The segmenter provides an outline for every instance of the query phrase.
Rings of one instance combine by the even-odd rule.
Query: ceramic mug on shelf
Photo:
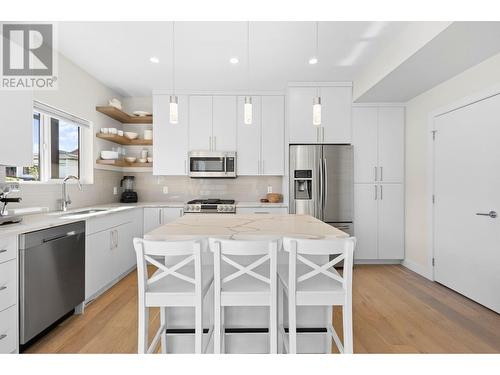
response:
[[[152,130],[148,129],[146,130],[144,130],[144,139],[147,140],[152,140],[153,134]]]
[[[142,159],[146,159],[148,156],[148,150],[142,150],[141,153],[141,157]]]

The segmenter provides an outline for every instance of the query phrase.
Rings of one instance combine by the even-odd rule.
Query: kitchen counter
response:
[[[134,204],[115,203],[76,208],[70,210],[66,212],[57,211],[35,214],[25,215],[21,223],[0,226],[0,236],[16,235],[74,222],[87,220],[88,219],[112,214],[126,210],[138,208],[153,207],[184,207],[184,202],[139,202]],[[65,217],[62,216],[90,209],[105,209],[107,210],[84,215]]]
[[[198,214],[196,215],[186,215],[145,234],[145,239],[158,240],[168,240],[192,237],[225,237],[233,239],[255,237],[283,237],[287,236],[312,238],[333,237],[348,237],[348,234],[309,215],[294,215],[286,214],[276,215],[234,214]]]
[[[250,208],[256,208],[254,207],[261,208],[286,208],[289,206],[285,203],[272,203],[252,202],[236,202],[236,207],[245,208],[249,207]]]

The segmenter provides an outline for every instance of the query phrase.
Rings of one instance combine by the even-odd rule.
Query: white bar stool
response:
[[[136,253],[137,261],[139,309],[138,313],[138,353],[152,353],[156,348],[161,338],[161,353],[167,353],[167,324],[166,307],[195,307],[195,353],[199,354],[206,351],[213,332],[213,326],[209,329],[207,342],[203,348],[203,302],[205,297],[213,284],[213,266],[201,266],[201,247],[200,242],[191,240],[185,241],[150,241],[135,237],[133,241]],[[160,307],[160,326],[149,347],[148,342],[149,307]],[[167,266],[158,260],[158,257],[184,257],[179,262],[172,266]],[[159,268],[149,279],[147,267],[148,263]]]
[[[289,322],[288,343],[286,339],[286,333],[281,320],[282,314],[280,310],[280,331],[284,348],[288,353],[297,354],[297,333],[296,306],[342,306],[343,314],[343,329],[344,343],[342,344],[331,322],[326,326],[330,347],[332,338],[341,353],[353,353],[352,302],[352,278],[353,256],[356,239],[352,237],[344,239],[323,239],[319,240],[309,239],[283,238],[283,244],[284,250],[289,253],[289,265],[280,265],[278,272],[279,276],[279,299],[283,302],[283,292],[288,297],[288,318]],[[335,255],[333,259],[322,265],[318,265],[315,261],[311,261],[311,256],[326,256]],[[344,260],[342,277],[333,266]]]
[[[228,306],[269,306],[269,336],[271,353],[277,353],[277,262],[278,240],[265,240],[255,241],[218,239],[212,237],[209,241],[210,249],[214,254],[214,353],[220,353],[225,351],[225,339],[224,308]],[[257,272],[257,268],[267,263],[269,265],[262,272]],[[253,256],[251,261],[247,261],[249,256]],[[240,264],[241,260],[246,260],[245,264]],[[258,260],[252,260],[259,256]]]

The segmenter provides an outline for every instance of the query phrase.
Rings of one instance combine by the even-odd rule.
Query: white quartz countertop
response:
[[[238,239],[244,239],[264,237],[291,237],[312,238],[335,237],[348,237],[348,234],[309,215],[295,215],[291,214],[269,215],[247,214],[243,215],[237,214],[233,215],[223,214],[198,214],[196,215],[186,215],[145,234],[145,239],[156,240],[170,240],[194,238],[220,237]]]
[[[244,208],[248,207],[249,208],[259,207],[258,208],[262,207],[269,208],[287,208],[288,206],[287,204],[283,203],[272,203],[252,202],[236,202],[236,207]]]

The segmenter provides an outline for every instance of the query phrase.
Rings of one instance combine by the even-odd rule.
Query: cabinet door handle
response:
[[[159,218],[158,216],[159,220],[159,224],[162,224],[162,211],[163,210],[159,209]]]
[[[187,161],[185,158],[184,162],[184,166],[185,174],[187,174]]]
[[[212,151],[212,136],[209,136],[209,150]]]
[[[383,167],[380,167],[380,181],[383,181]]]
[[[374,181],[377,181],[378,177],[378,170],[376,166],[374,166]]]
[[[383,200],[383,185],[380,185],[380,200]]]
[[[319,127],[317,127],[316,130],[317,136],[317,140],[315,140],[319,143],[320,142],[319,139],[320,138],[319,135]]]
[[[260,164],[260,160],[257,161],[258,165],[258,169],[257,174],[260,174],[260,168],[261,168]]]
[[[213,151],[215,151],[217,149],[216,144],[216,136],[213,136]]]
[[[374,185],[374,200],[377,200],[378,198],[378,194],[377,185]]]
[[[324,134],[324,127],[321,127],[322,141],[323,143],[324,141],[324,137],[325,139]]]
[[[261,163],[262,163],[262,167],[261,174],[265,174],[265,169],[264,160],[262,160]]]

